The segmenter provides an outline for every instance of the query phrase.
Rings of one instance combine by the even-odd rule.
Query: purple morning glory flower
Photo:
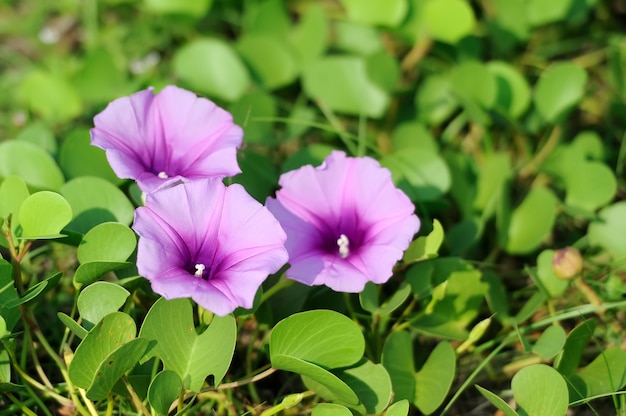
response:
[[[286,236],[279,223],[265,207],[254,199],[239,185],[225,186],[219,178],[207,178],[163,189],[147,195],[145,206],[136,209],[133,227],[139,236],[137,259],[138,273],[151,281],[153,291],[168,299],[190,297],[204,308],[218,315],[228,314],[238,307],[251,308],[258,288],[268,275],[276,272],[287,262],[288,256],[284,246]]]
[[[241,128],[233,124],[231,115],[207,99],[198,97],[193,93],[174,86],[167,86],[159,94],[154,94],[151,88],[113,101],[93,119],[95,127],[91,130],[92,144],[105,150],[110,166],[120,178],[135,179],[143,192],[150,192],[180,181],[208,177],[224,177],[241,173],[236,160],[236,149],[241,145],[243,133]]]
[[[401,258],[421,224],[414,213],[415,207],[404,193],[394,186],[390,172],[370,157],[357,158],[347,157],[343,152],[335,151],[330,154],[322,165],[316,168],[309,165],[282,175],[279,181],[282,189],[276,192],[276,198],[268,198],[266,205],[279,221],[287,234],[286,247],[289,253],[291,267],[286,271],[287,277],[308,285],[326,285],[335,291],[346,292],[361,292],[367,282],[384,283],[391,277],[393,265]]]

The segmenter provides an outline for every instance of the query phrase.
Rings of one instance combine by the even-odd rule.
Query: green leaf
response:
[[[405,252],[402,261],[409,262],[419,261],[431,258],[436,257],[444,239],[444,232],[443,228],[438,220],[434,218],[433,223],[433,228],[428,236],[422,236],[413,241]]]
[[[87,336],[88,332],[86,329],[81,326],[69,316],[62,312],[58,312],[57,315],[64,325],[70,329],[72,333],[80,339],[84,339]]]
[[[519,206],[512,213],[510,225],[508,231],[508,240],[506,245],[506,249],[509,253],[516,254],[525,254],[531,252],[540,246],[542,242],[551,232],[556,218],[557,199],[549,189],[537,186],[532,188]]]
[[[118,310],[124,305],[130,293],[120,285],[108,282],[97,282],[84,288],[78,296],[77,307],[86,329],[89,330],[100,322],[101,319],[107,315]]]
[[[575,373],[578,368],[584,352],[594,332],[597,325],[597,320],[593,319],[588,319],[576,326],[567,336],[561,355],[555,359],[555,368],[564,376],[569,377]]]
[[[453,94],[451,81],[446,76],[435,74],[426,77],[422,84],[417,88],[417,92],[415,98],[415,104],[417,108],[417,119],[430,125],[438,125],[442,123],[452,115],[459,105],[458,98]]]
[[[381,286],[368,281],[364,289],[359,295],[359,299],[362,307],[369,312],[385,316],[389,315],[403,304],[412,292],[410,285],[403,282],[394,293],[381,304],[378,298],[378,292]]]
[[[99,366],[92,384],[87,391],[87,397],[93,400],[101,400],[106,398],[110,395],[111,390],[122,376],[136,365],[153,344],[149,340],[138,338],[130,341],[118,348],[106,357]]]
[[[62,142],[59,154],[59,164],[69,179],[85,176],[95,176],[106,180],[116,185],[122,184],[123,180],[118,178],[107,161],[105,151],[90,144],[90,138],[88,129],[77,129],[69,133]]]
[[[283,355],[294,357],[327,368],[345,367],[354,364],[362,358],[365,348],[365,344],[362,332],[354,322],[342,314],[329,310],[313,310],[294,314],[284,319],[277,324],[272,331],[269,342],[270,348],[270,358],[274,366],[274,356]]]
[[[415,375],[415,390],[414,403],[420,411],[426,414],[431,414],[442,404],[448,393],[454,379],[456,368],[456,355],[452,346],[447,342],[441,341],[431,353],[422,367]]]
[[[297,169],[305,165],[319,166],[333,150],[337,149],[332,146],[321,144],[312,144],[301,149],[294,153],[288,158],[284,162],[280,170],[282,173]]]
[[[12,175],[21,177],[28,185],[37,189],[59,190],[64,182],[63,174],[52,157],[42,148],[32,143],[21,141],[10,140],[0,143],[0,177],[5,178]]]
[[[566,20],[570,10],[574,4],[574,0],[552,0],[548,2],[540,0],[528,0],[526,4],[528,21],[534,26],[539,26]]]
[[[14,298],[7,302],[4,306],[8,308],[14,308],[18,306],[26,303],[31,302],[40,298],[46,293],[55,287],[58,283],[63,274],[59,272],[44,280],[28,288],[28,290],[23,294],[21,298]]]
[[[442,196],[450,189],[451,183],[451,177],[449,169],[443,158],[437,153],[423,149],[410,148],[401,150],[385,156],[380,161],[381,165],[388,168],[391,172],[394,181],[398,186],[402,190],[413,200],[424,201],[428,201],[436,199]]]
[[[267,197],[271,195],[275,188],[279,175],[274,165],[269,158],[251,150],[244,149],[239,154],[238,160],[242,173],[232,178],[233,183],[238,183],[244,186],[250,195],[259,201],[264,202]]]
[[[510,407],[505,401],[495,394],[485,389],[478,385],[475,385],[479,392],[492,404],[506,416],[519,416],[517,412]]]
[[[82,110],[82,104],[80,96],[70,81],[64,77],[40,70],[34,70],[23,79],[20,90],[21,96],[27,107],[37,113],[46,120],[52,122],[62,122],[67,121],[79,115]]]
[[[590,223],[587,234],[590,244],[600,246],[606,249],[612,256],[614,260],[623,260],[626,256],[626,246],[623,238],[626,233],[626,202],[622,201],[603,208],[599,213],[599,220]]]
[[[384,414],[384,416],[407,416],[409,413],[409,400],[401,400],[396,402],[392,405],[388,407],[388,408]]]
[[[332,27],[333,31],[333,44],[334,48],[347,53],[366,57],[384,50],[384,46],[381,37],[380,32],[373,26],[361,24],[349,21],[335,21]]]
[[[537,284],[543,289],[544,289],[547,295],[552,298],[557,298],[561,296],[569,286],[569,281],[558,278],[554,273],[552,265],[552,262],[554,258],[555,251],[550,249],[551,250],[543,250],[537,258],[537,268],[536,275],[530,274],[535,279]]]
[[[288,40],[290,41],[300,62],[302,68],[319,58],[326,51],[328,40],[328,23],[325,12],[321,5],[311,4],[300,17],[298,24],[293,30]]]
[[[570,62],[559,62],[551,66],[543,72],[536,85],[534,99],[538,112],[549,122],[554,124],[560,121],[580,100],[583,97],[585,85],[588,77],[586,71],[582,68],[575,64]]]
[[[168,415],[170,406],[179,396],[183,387],[182,381],[176,372],[167,370],[164,370],[157,374],[151,382],[148,392],[148,399],[153,409],[160,415]]]
[[[79,92],[86,101],[97,102],[105,102],[110,101],[120,96],[130,93],[130,83],[127,83],[126,76],[126,72],[119,68],[115,61],[114,56],[106,49],[102,47],[98,47],[90,50],[83,60],[83,66],[73,79],[73,83]]]
[[[57,141],[51,130],[42,122],[35,122],[28,125],[18,133],[15,140],[28,142],[34,144],[43,149],[51,155],[55,155],[57,151]]]
[[[124,224],[130,224],[134,214],[134,207],[122,191],[104,179],[93,177],[79,177],[68,182],[61,188],[60,193],[67,199],[73,210],[74,216],[67,228],[75,232],[85,233],[95,226],[105,222],[118,222]]]
[[[58,233],[72,220],[72,210],[70,204],[60,195],[54,192],[46,191],[41,191],[31,195],[22,202],[19,212],[19,222],[22,228],[22,233],[21,238],[26,239],[35,239],[56,238],[62,236]]]
[[[515,119],[520,117],[525,113],[529,106],[531,101],[531,92],[527,81],[517,68],[505,62],[499,61],[492,61],[487,64],[488,70],[495,75],[497,84],[497,95],[495,103],[495,108],[499,109],[511,118]]]
[[[389,374],[381,364],[375,364],[368,360],[364,359],[359,365],[334,372],[343,381],[355,392],[359,399],[360,403],[356,410],[358,411],[362,409],[368,414],[376,414],[381,412],[386,408],[390,401],[392,396],[392,386]]]
[[[77,250],[77,257],[80,263],[85,263],[95,261],[103,261],[122,262],[126,261],[133,252],[136,246],[136,238],[134,232],[128,227],[123,224],[113,222],[109,223],[102,223],[92,228],[83,238]]]
[[[134,320],[128,315],[121,312],[114,312],[104,317],[88,334],[83,340],[76,350],[69,366],[69,376],[72,382],[81,388],[88,389],[93,384],[102,363],[106,363],[107,357],[121,346],[127,343],[135,338],[136,328]]]
[[[511,176],[512,168],[509,154],[504,152],[495,152],[485,156],[485,159],[480,167],[477,188],[477,193],[473,205],[476,210],[484,211],[487,218],[495,211],[498,200],[503,196],[504,186]]]
[[[424,16],[428,32],[433,39],[453,44],[457,42],[472,32],[476,23],[475,17],[472,9],[466,1],[462,0],[429,0],[424,7]]]
[[[398,25],[404,18],[408,10],[408,6],[405,0],[340,0],[346,11],[348,19],[361,23],[372,25],[383,25],[393,27]]]
[[[307,95],[314,100],[318,100],[333,111],[355,115],[362,115],[375,118],[381,117],[387,107],[389,99],[388,95],[379,87],[368,78],[365,60],[357,56],[337,55],[322,58],[310,64],[304,71],[302,76],[303,88]]]
[[[276,89],[290,84],[295,81],[299,74],[300,69],[295,55],[285,40],[270,35],[255,34],[241,36],[236,45],[236,49],[240,53],[244,60],[251,68],[253,73],[260,81],[261,85],[270,90]]]
[[[2,317],[4,321],[6,330],[11,331],[20,319],[21,315],[20,309],[9,305],[19,302],[20,298],[15,286],[13,276],[13,270],[11,264],[5,260],[0,258],[0,317]]]
[[[158,356],[163,362],[164,369],[176,372],[183,381],[185,388],[198,393],[208,375],[213,375],[214,385],[218,385],[226,374],[233,356],[237,332],[235,321],[232,315],[221,317],[215,316],[206,330],[200,334],[196,332],[193,321],[193,313],[190,301],[186,299],[175,299],[168,301],[161,298],[152,306],[145,319],[140,332],[141,337],[158,341],[156,346],[150,354]]]
[[[592,362],[576,374],[573,374],[568,377],[571,385],[570,396],[572,401],[608,394],[614,393],[623,388],[626,384],[626,352],[618,346],[614,346],[608,348],[600,353]]]
[[[126,268],[134,264],[130,262],[96,261],[85,263],[79,265],[74,275],[74,283],[80,285],[86,285],[96,281],[98,279],[108,273]]]
[[[574,169],[571,169],[565,177],[565,184],[567,191],[565,202],[567,205],[586,210],[591,212],[613,200],[617,191],[617,181],[613,170],[604,164],[596,162],[583,162]]]
[[[382,363],[388,372],[392,383],[394,395],[394,400],[409,400],[413,402],[415,398],[416,387],[416,383],[413,354],[413,346],[410,333],[406,331],[395,331],[390,334],[385,342],[382,353]]]
[[[558,325],[552,325],[546,329],[535,343],[532,349],[532,352],[547,360],[551,359],[559,353],[564,347],[566,340],[566,335],[564,329]]]
[[[344,406],[338,404],[328,403],[319,403],[314,406],[310,416],[353,416],[352,412]]]
[[[568,409],[568,394],[567,385],[563,377],[553,368],[543,364],[538,364],[521,369],[513,378],[511,382],[511,386],[516,403],[518,413],[522,416],[561,416],[565,415]]]
[[[393,149],[397,151],[408,148],[417,148],[435,152],[439,152],[439,146],[437,142],[426,126],[424,124],[417,122],[408,122],[400,124],[393,129],[391,140],[393,145]]]
[[[158,14],[177,14],[186,15],[198,18],[206,15],[214,0],[144,0],[144,3],[148,11]]]
[[[4,180],[0,186],[0,219],[7,219],[10,214],[12,218],[11,227],[11,232],[14,233],[19,224],[19,219],[18,214],[23,201],[27,199],[30,194],[26,184],[21,177],[11,175],[4,179]]]
[[[489,71],[487,66],[479,62],[473,61],[467,61],[454,66],[449,75],[453,90],[463,101],[471,101],[487,109],[492,108],[496,103],[498,88],[496,77]]]
[[[343,404],[356,405],[359,403],[359,399],[355,392],[343,381],[334,374],[327,370],[319,366],[292,356],[278,354],[273,356],[272,361],[272,367],[300,374],[306,387],[327,400],[332,401],[338,401]]]
[[[173,59],[174,73],[192,88],[214,97],[228,101],[235,101],[245,92],[250,83],[249,74],[241,60],[228,43],[216,39],[202,38],[186,44],[176,51]]]

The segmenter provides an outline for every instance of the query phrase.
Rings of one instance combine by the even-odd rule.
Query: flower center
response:
[[[158,173],[157,176],[162,179],[167,179],[169,177],[166,172],[162,171]]]
[[[204,273],[206,269],[206,267],[204,264],[200,263],[194,265],[195,269],[194,276],[197,277],[202,278],[204,277]]]
[[[339,238],[337,240],[337,244],[340,257],[343,259],[347,258],[350,253],[349,245],[350,243],[348,237],[344,234],[340,234]]]

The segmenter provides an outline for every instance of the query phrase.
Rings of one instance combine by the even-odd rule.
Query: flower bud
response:
[[[559,279],[570,280],[580,275],[583,267],[583,259],[579,251],[572,247],[566,247],[555,252],[552,263],[553,272]]]

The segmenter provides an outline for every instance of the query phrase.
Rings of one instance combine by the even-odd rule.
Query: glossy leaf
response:
[[[345,367],[356,363],[363,356],[365,345],[363,335],[357,325],[351,320],[345,316],[336,312],[328,310],[314,310],[295,314],[284,319],[275,326],[271,334],[269,343],[270,347],[270,358],[274,366],[274,357],[282,355],[297,358],[327,368]]]
[[[61,236],[60,231],[72,220],[72,210],[69,203],[60,195],[54,192],[46,191],[40,191],[29,196],[22,202],[19,212],[19,222],[22,228],[22,234],[20,237],[24,239],[36,239],[57,238]]]
[[[0,185],[0,218],[7,220],[10,214],[12,220],[11,224],[13,234],[19,224],[19,219],[18,214],[23,201],[27,199],[30,194],[24,181],[21,177],[11,175],[4,179]]]
[[[436,218],[433,222],[433,230],[426,236],[421,236],[414,240],[404,254],[403,261],[408,262],[424,260],[430,258],[436,257],[444,239],[444,231],[440,222]]]
[[[219,384],[228,370],[234,351],[237,332],[234,318],[230,315],[219,317],[215,316],[206,330],[202,334],[197,334],[193,321],[192,305],[188,299],[180,299],[166,300],[161,298],[152,306],[145,319],[140,332],[141,337],[157,341],[155,348],[151,351],[151,356],[155,355],[163,361],[164,369],[176,372],[183,381],[185,388],[195,392],[199,391],[208,376],[212,374],[215,386]]]
[[[134,232],[128,227],[120,223],[111,222],[99,224],[90,230],[83,238],[77,250],[77,257],[80,263],[85,263],[95,261],[102,261],[121,262],[126,261],[136,248],[136,238]]]
[[[482,395],[492,404],[506,416],[519,416],[517,412],[510,407],[505,401],[495,394],[485,389],[478,385],[475,386]]]
[[[346,407],[338,404],[328,403],[318,403],[313,408],[311,416],[351,416],[354,414]]]
[[[13,298],[7,302],[6,302],[4,306],[11,309],[23,304],[25,304],[41,298],[45,294],[56,286],[63,274],[59,272],[41,281],[30,287],[25,291],[21,297],[17,298]]]
[[[116,311],[123,306],[130,293],[120,285],[108,282],[97,282],[83,289],[78,297],[77,303],[77,307],[83,322],[84,327],[88,330],[98,324],[102,318],[111,313]]]
[[[84,339],[87,336],[88,332],[86,329],[81,326],[69,316],[61,312],[57,312],[57,316],[65,326],[69,328],[72,333],[80,339]]]
[[[272,361],[272,365],[276,368],[300,374],[305,386],[327,400],[332,401],[338,401],[344,404],[355,406],[359,404],[359,399],[355,392],[343,381],[333,373],[317,365],[291,356],[283,355],[275,355]]]

